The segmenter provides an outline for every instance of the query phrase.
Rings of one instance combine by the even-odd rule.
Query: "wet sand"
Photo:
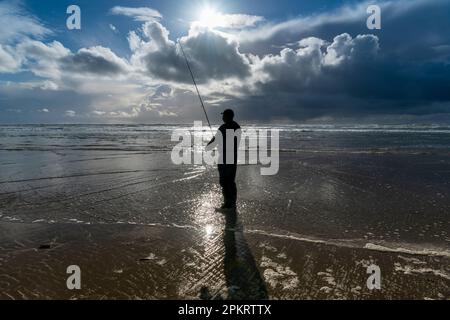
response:
[[[330,244],[243,231],[240,226],[209,231],[172,226],[92,225],[59,224],[55,225],[2,223],[0,227],[2,236],[1,256],[0,295],[2,299],[340,299],[449,299],[449,257],[440,255],[412,254]],[[369,290],[366,285],[366,267],[373,263],[379,265],[382,271],[381,290]],[[76,263],[81,269],[81,290],[67,290],[66,285],[66,267]],[[225,216],[216,218],[226,225]],[[38,249],[42,244],[49,245],[49,249]]]
[[[215,212],[214,208],[220,205],[221,198],[216,168],[200,166],[174,166],[166,147],[156,150],[102,150],[97,146],[83,151],[69,146],[36,150],[12,148],[0,152],[0,299],[179,299],[450,299],[450,154],[445,150],[425,152],[365,150],[302,150],[280,152],[280,173],[273,176],[260,176],[259,166],[243,165],[238,168],[238,212],[236,217]],[[80,266],[82,274],[82,289],[74,292],[66,288],[66,267],[73,264]],[[368,290],[366,268],[371,264],[377,264],[381,270],[381,290]]]

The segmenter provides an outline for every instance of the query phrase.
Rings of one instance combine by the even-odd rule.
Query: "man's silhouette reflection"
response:
[[[225,214],[225,228],[223,232],[224,249],[225,249],[223,260],[225,283],[227,290],[227,298],[234,300],[263,300],[268,299],[267,289],[264,281],[261,276],[255,260],[244,236],[242,227],[238,221],[237,213],[234,209]],[[221,300],[225,298],[219,293],[210,292],[208,287],[204,286],[200,291],[199,297],[204,300],[217,299]]]
[[[237,220],[237,213],[233,211],[225,214],[225,220],[224,243],[225,248],[224,265],[224,271],[229,299],[250,299],[255,300],[268,298],[266,286],[260,274],[253,256],[244,237],[243,231]]]

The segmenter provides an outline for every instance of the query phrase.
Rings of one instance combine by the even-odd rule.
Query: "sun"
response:
[[[200,11],[198,23],[203,27],[212,28],[219,26],[222,24],[222,14],[221,14],[214,8],[207,6],[209,7],[205,7]]]

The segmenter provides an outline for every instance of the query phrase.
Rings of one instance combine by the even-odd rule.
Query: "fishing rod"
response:
[[[204,105],[203,100],[201,96],[196,82],[192,71],[188,60],[180,41],[177,41],[180,46],[182,52],[186,62],[186,64],[190,74],[197,93],[202,107],[207,121],[210,129],[214,137],[214,135],[208,116]]]

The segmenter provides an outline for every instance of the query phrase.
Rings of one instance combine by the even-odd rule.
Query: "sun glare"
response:
[[[210,7],[206,7],[201,10],[199,18],[199,24],[204,27],[213,28],[221,25],[221,23],[222,15],[215,9]]]

